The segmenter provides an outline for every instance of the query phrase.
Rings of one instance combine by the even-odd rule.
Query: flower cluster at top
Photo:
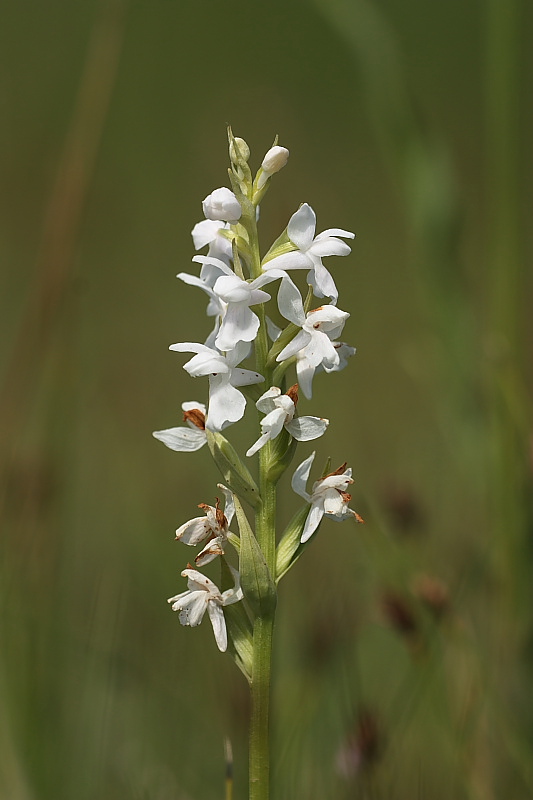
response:
[[[248,458],[265,449],[285,470],[294,452],[293,443],[314,440],[324,434],[330,422],[323,417],[298,415],[298,391],[311,400],[314,379],[319,372],[331,373],[343,369],[356,350],[339,339],[349,314],[338,307],[338,288],[322,259],[330,255],[348,256],[353,232],[334,227],[316,235],[316,214],[306,202],[291,216],[286,228],[264,256],[260,257],[257,233],[259,205],[269,187],[272,177],[287,164],[289,151],[274,142],[254,177],[249,169],[249,146],[230,132],[230,188],[216,188],[202,203],[204,218],[191,230],[195,250],[204,252],[191,260],[200,267],[196,273],[181,272],[176,276],[187,285],[200,289],[207,298],[206,316],[213,318],[213,326],[204,342],[181,342],[170,345],[170,351],[193,354],[183,367],[192,378],[208,378],[207,402],[190,401],[182,403],[184,425],[154,432],[154,436],[174,451],[193,452],[208,444],[229,485],[218,484],[225,497],[225,508],[200,504],[206,515],[187,522],[176,531],[176,539],[189,546],[203,545],[194,562],[198,568],[224,554],[228,541],[238,547],[238,536],[228,531],[235,512],[234,495],[249,501],[256,488],[244,464],[221,433],[244,417],[247,399],[253,399],[260,414],[260,434],[245,451]],[[336,520],[359,517],[348,505],[350,497],[346,490],[353,480],[346,465],[314,482],[310,495],[306,489],[314,454],[297,468],[292,481],[293,489],[307,501],[308,509],[300,527],[292,559],[317,529],[324,515]],[[207,609],[219,648],[225,651],[228,641],[223,608],[243,598],[239,573],[228,565],[235,586],[221,592],[213,582],[189,565],[181,574],[188,579],[188,590],[169,599],[183,625],[198,626]],[[280,328],[266,313],[275,290],[277,305],[273,312],[287,322]],[[305,301],[294,280],[295,272],[304,270],[308,289]],[[286,387],[286,371],[295,367],[297,383]],[[255,363],[242,366],[255,354]],[[228,471],[220,465],[222,454]],[[313,296],[320,300],[313,309]]]

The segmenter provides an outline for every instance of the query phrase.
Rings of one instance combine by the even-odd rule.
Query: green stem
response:
[[[270,767],[269,724],[270,692],[272,652],[272,642],[275,614],[274,609],[259,612],[254,622],[251,692],[251,707],[249,753],[249,800],[269,800],[270,795],[269,778]],[[273,579],[275,579],[276,539],[276,485],[267,478],[271,455],[270,441],[261,450],[259,456],[259,486],[261,502],[256,514],[255,534]],[[256,310],[261,323],[255,342],[256,368],[264,377],[267,386],[272,386],[272,369],[266,367],[269,347],[264,305],[260,305]],[[261,274],[261,261],[254,207],[253,213],[242,220],[248,233],[252,258],[250,266],[252,280]]]
[[[272,639],[274,623],[274,614],[267,616],[258,616],[255,621],[253,635],[253,659],[251,693],[251,710],[249,752],[249,800],[269,800],[270,795],[269,782],[270,763],[269,742],[269,717]]]

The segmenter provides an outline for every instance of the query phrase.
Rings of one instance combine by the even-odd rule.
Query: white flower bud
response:
[[[224,221],[231,224],[235,223],[240,219],[242,212],[241,207],[234,193],[225,187],[223,187],[215,190],[203,200],[202,207],[206,219]]]
[[[241,159],[247,162],[250,156],[250,149],[245,140],[239,137],[235,137],[233,141],[230,144],[230,157],[232,162],[237,163]],[[238,149],[238,154],[236,150],[234,145],[236,145]]]
[[[261,165],[262,169],[269,176],[278,172],[286,165],[289,155],[289,149],[279,146],[274,146],[266,154]]]

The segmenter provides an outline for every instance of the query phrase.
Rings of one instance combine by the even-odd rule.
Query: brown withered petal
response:
[[[216,510],[215,514],[217,523],[221,529],[227,529],[228,525],[228,521],[219,505],[220,503],[218,496],[216,499]]]
[[[199,409],[191,409],[183,413],[183,421],[189,421],[201,430],[205,430],[205,414]]]
[[[347,466],[347,462],[344,462],[341,466],[334,471],[329,473],[322,478],[322,480],[323,480],[328,477],[339,475],[343,474],[345,471]]]
[[[299,399],[298,390],[299,388],[298,383],[296,383],[290,387],[286,392],[287,396],[291,399],[295,406],[297,405]]]

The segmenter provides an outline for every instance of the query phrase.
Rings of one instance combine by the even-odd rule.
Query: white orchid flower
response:
[[[181,625],[194,627],[200,624],[207,609],[213,629],[217,645],[220,651],[225,652],[227,648],[227,633],[223,607],[237,602],[243,598],[243,594],[240,584],[240,577],[238,572],[230,566],[235,583],[234,587],[223,592],[208,578],[195,569],[189,568],[182,571],[181,575],[188,579],[188,590],[168,599],[168,602],[172,604],[172,610],[178,612]]]
[[[226,304],[215,294],[208,281],[200,277],[186,273],[179,273],[176,277],[185,283],[199,288],[207,294],[209,298],[209,302],[206,312],[207,316],[215,316],[215,324],[213,329],[205,341],[205,345],[209,347],[214,347],[215,343],[226,308]],[[233,274],[228,266],[228,271]],[[218,263],[224,263],[217,260]]]
[[[353,356],[357,352],[355,348],[343,342],[333,341],[332,343],[339,356],[339,364],[332,366],[325,366],[324,363],[318,365],[318,367],[311,366],[307,358],[305,349],[300,351],[296,355],[296,371],[298,379],[299,388],[301,388],[305,397],[310,400],[312,396],[312,383],[315,372],[324,371],[328,373],[340,371],[346,367],[348,363],[348,358]],[[277,326],[269,317],[266,317],[266,322],[268,334],[272,341],[276,341],[282,333],[282,329]]]
[[[322,306],[305,314],[300,292],[291,280],[283,280],[278,295],[279,311],[286,319],[303,328],[278,355],[276,360],[280,362],[292,357],[297,356],[296,368],[299,383],[305,396],[309,399],[312,394],[312,378],[319,365],[327,371],[340,370],[341,356],[333,341],[341,334],[345,323],[350,315],[333,305]]]
[[[260,397],[256,404],[257,409],[266,413],[261,423],[262,436],[246,451],[246,456],[252,456],[270,440],[276,438],[284,427],[295,440],[302,441],[308,441],[318,438],[324,434],[329,424],[329,420],[312,416],[295,417],[296,407],[298,399],[298,384],[294,384],[284,395],[278,387],[272,387]]]
[[[225,500],[225,507],[223,511],[220,507],[219,499],[217,497],[215,507],[202,503],[197,506],[205,511],[205,516],[194,518],[186,522],[176,530],[176,540],[190,546],[195,546],[208,539],[207,543],[196,557],[195,562],[197,566],[202,566],[208,563],[218,556],[224,554],[224,544],[227,540],[228,531],[235,512],[233,496],[230,490],[222,484],[216,484],[224,492]]]
[[[262,274],[251,282],[244,281],[235,274],[223,275],[217,279],[213,287],[213,291],[226,308],[214,343],[218,349],[224,351],[231,351],[238,342],[251,342],[256,338],[260,325],[259,317],[249,307],[272,299],[270,295],[260,287],[280,278],[288,280],[288,276],[280,270],[272,270]]]
[[[169,448],[175,451],[184,452],[192,452],[198,450],[206,444],[207,438],[205,431],[205,422],[206,408],[204,404],[194,401],[182,402],[183,418],[188,427],[180,426],[153,432],[153,436],[162,442]]]
[[[336,237],[353,239],[356,234],[342,229],[334,228],[326,230],[315,237],[316,217],[314,210],[305,202],[291,218],[288,224],[287,233],[290,240],[298,249],[275,257],[263,265],[263,270],[278,269],[284,270],[297,269],[309,269],[307,281],[313,288],[316,297],[329,297],[333,303],[337,302],[338,292],[332,277],[322,262],[323,257],[334,255],[347,256],[351,251],[350,246]]]
[[[352,496],[346,490],[353,482],[351,468],[346,469],[346,462],[334,472],[313,483],[311,495],[307,492],[306,487],[310,472],[315,456],[315,451],[295,470],[291,483],[293,490],[307,501],[311,506],[301,537],[300,542],[305,543],[317,529],[324,515],[340,522],[352,517],[359,522],[363,522],[362,518],[354,511],[347,506]]]
[[[215,190],[204,199],[202,204],[204,215],[208,220],[223,221],[232,224],[238,222],[242,214],[241,206],[234,193],[226,187],[222,187]]]
[[[246,403],[245,396],[235,387],[260,383],[265,379],[255,371],[237,368],[238,364],[248,355],[249,345],[244,342],[238,343],[235,348],[224,355],[217,350],[202,344],[186,342],[171,345],[168,349],[179,352],[191,352],[197,354],[184,365],[184,369],[193,377],[209,376],[209,402],[206,428],[215,431],[221,431],[230,424],[241,419],[244,414]]]
[[[209,245],[207,256],[219,259],[229,265],[232,258],[232,243],[224,236],[220,232],[229,229],[229,224],[218,220],[205,219],[197,223],[194,227],[191,233],[195,250],[198,251]]]

